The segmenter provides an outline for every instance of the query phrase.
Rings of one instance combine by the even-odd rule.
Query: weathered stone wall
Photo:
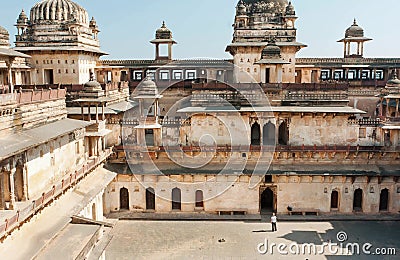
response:
[[[324,118],[323,116],[304,116],[303,118],[300,116],[292,116],[289,128],[289,144],[297,146],[302,145],[315,145],[319,146],[328,145],[358,145],[358,137],[359,127],[354,125],[348,125],[348,115],[340,115],[333,117],[328,115]]]
[[[28,150],[27,155],[27,173],[28,193],[30,198],[34,198],[41,195],[43,191],[51,189],[54,184],[59,182],[67,173],[71,173],[75,169],[77,165],[83,163],[84,159],[84,154],[85,148],[82,139],[75,141],[70,140],[69,134],[63,136],[39,146]]]
[[[146,188],[154,188],[156,195],[156,213],[167,213],[172,211],[171,194],[173,188],[180,188],[182,193],[182,212],[195,212],[195,196],[196,190],[202,190],[204,195],[204,211],[212,213],[222,210],[240,211],[245,210],[250,214],[258,214],[260,209],[262,191],[269,187],[276,190],[277,213],[287,213],[287,207],[290,206],[294,209],[314,210],[324,214],[337,213],[353,213],[353,206],[354,190],[361,188],[363,192],[362,212],[368,214],[379,213],[380,194],[383,189],[389,189],[389,205],[388,212],[397,213],[400,209],[399,194],[400,185],[395,183],[391,177],[384,178],[380,184],[377,177],[371,178],[369,183],[367,177],[357,177],[352,184],[351,177],[339,176],[309,176],[285,175],[273,176],[274,183],[257,185],[254,189],[249,187],[249,176],[241,176],[238,180],[236,176],[188,175],[158,177],[153,175],[137,175],[133,176],[123,175],[118,175],[116,181],[111,183],[106,194],[110,211],[118,211],[120,203],[120,188],[127,188],[129,192],[129,200],[130,210],[139,212],[146,211]],[[339,191],[338,209],[331,209],[331,197],[332,191]],[[207,197],[216,193],[220,195],[207,200]]]

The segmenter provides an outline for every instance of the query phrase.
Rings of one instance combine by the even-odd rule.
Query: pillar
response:
[[[27,165],[24,165],[23,170],[23,197],[23,201],[25,201],[29,199],[28,192],[28,176]]]
[[[390,117],[389,108],[390,99],[386,98],[386,117]]]
[[[96,123],[99,123],[99,117],[98,110],[98,106],[96,103],[96,110],[95,108],[96,112]]]
[[[282,83],[282,67],[281,65],[277,65],[276,70],[277,68],[277,83]]]
[[[88,108],[88,121],[91,121],[91,106],[89,103]]]
[[[383,115],[383,103],[384,99],[382,97],[380,103],[380,107],[379,116],[382,117]]]
[[[364,44],[364,42],[361,42],[361,51],[360,55],[363,56]]]
[[[396,109],[395,116],[396,118],[399,117],[399,99],[396,99]]]
[[[81,105],[81,112],[82,120],[84,121],[85,120],[84,115],[84,109],[82,103]]]
[[[10,58],[8,62],[6,63],[8,72],[9,84],[9,89],[10,93],[14,94],[14,86],[12,80],[12,63],[13,59]]]
[[[1,170],[0,175],[0,210],[4,210],[5,208],[4,190],[4,170]]]
[[[345,41],[344,43],[344,57],[346,57],[347,48],[347,44]]]
[[[9,176],[10,190],[10,208],[12,211],[15,207],[15,202],[16,204],[15,197],[15,188],[14,177],[16,169],[14,168],[12,168]]]
[[[105,110],[104,112],[105,106],[103,102],[102,104],[102,119],[104,122],[105,118]]]

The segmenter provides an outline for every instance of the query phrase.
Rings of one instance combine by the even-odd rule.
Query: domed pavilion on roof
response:
[[[106,54],[100,50],[100,45],[98,37],[99,30],[96,22],[94,18],[89,19],[88,13],[84,8],[70,0],[43,0],[31,7],[29,19],[23,10],[19,16],[16,25],[18,31],[15,44],[17,50],[32,56],[32,63],[35,64],[36,72],[33,80],[39,84],[82,84],[89,81],[90,71],[96,67],[96,63],[100,56]]]

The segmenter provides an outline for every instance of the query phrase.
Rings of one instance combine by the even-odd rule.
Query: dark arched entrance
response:
[[[388,211],[389,192],[388,189],[384,189],[381,191],[380,198],[380,203],[379,210],[382,211]]]
[[[260,125],[256,122],[252,125],[251,132],[251,145],[254,145],[259,146],[261,143],[261,134]]]
[[[288,145],[289,137],[289,131],[287,121],[285,120],[279,127],[279,137],[278,139],[279,145]]]
[[[195,207],[198,208],[203,208],[204,206],[204,202],[203,191],[201,190],[197,190],[195,194],[196,204],[195,202]]]
[[[153,188],[147,188],[146,191],[146,210],[155,210],[155,192]]]
[[[275,126],[273,123],[269,122],[268,123],[264,125],[263,130],[263,145],[271,146],[275,146],[275,134],[276,136],[275,130]]]
[[[123,210],[129,210],[129,192],[127,188],[121,188],[120,191],[120,209]]]
[[[273,212],[274,210],[274,195],[273,191],[269,188],[268,188],[262,192],[261,197],[261,212]]]
[[[355,211],[362,211],[363,194],[363,193],[362,189],[358,189],[354,192],[353,209]]]
[[[181,210],[181,190],[178,188],[174,188],[172,191],[172,210]]]
[[[331,209],[338,209],[339,203],[339,195],[338,191],[332,191],[331,198]]]

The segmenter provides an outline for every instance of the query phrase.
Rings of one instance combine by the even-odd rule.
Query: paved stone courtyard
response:
[[[251,222],[218,222],[186,221],[119,221],[113,230],[114,236],[106,251],[106,259],[311,259],[398,259],[400,252],[400,222],[278,222],[278,232],[271,233],[269,223]],[[336,254],[331,254],[329,248],[325,247],[325,255],[306,254],[294,255],[289,252],[289,247],[293,242],[301,246],[306,243],[313,243],[321,248],[324,242],[338,243],[337,234],[342,231],[346,232],[348,237],[340,249],[340,245],[336,250],[341,250]],[[257,249],[259,244],[263,243],[267,238],[269,245],[283,243],[287,246],[286,251],[288,255],[282,255],[274,248],[275,252],[271,256],[270,251],[264,255],[260,254]],[[369,243],[373,246],[367,249],[373,253],[377,247],[396,248],[397,256],[382,256],[372,255],[368,256],[362,253],[363,243]],[[349,256],[345,248],[348,243],[359,243],[361,254]]]

